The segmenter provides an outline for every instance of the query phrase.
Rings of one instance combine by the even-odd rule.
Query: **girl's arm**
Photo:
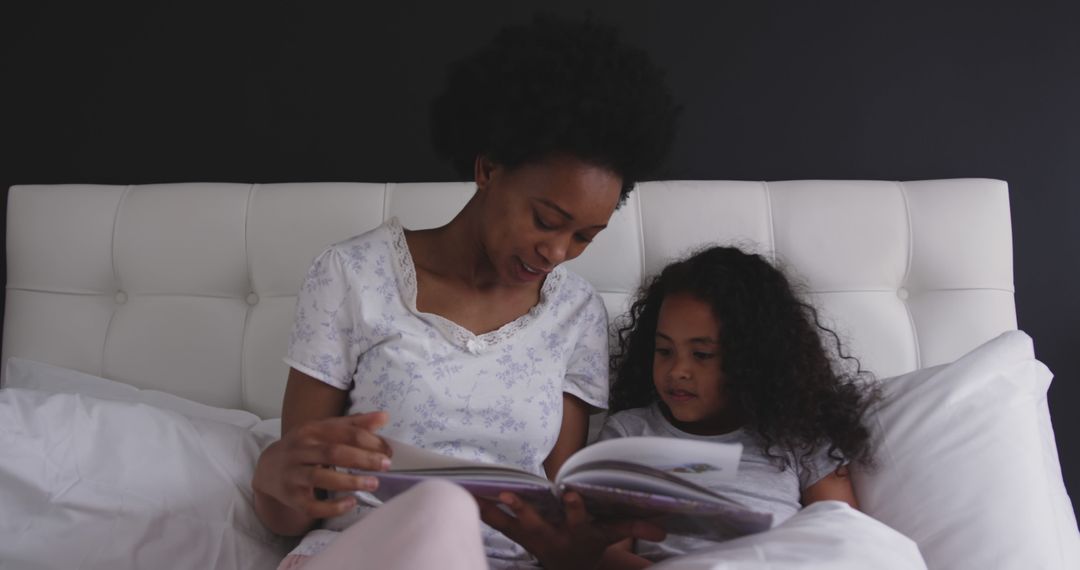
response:
[[[356,505],[353,496],[341,497],[333,501],[317,500],[315,489],[343,491],[373,490],[377,484],[373,478],[348,475],[323,467],[329,465],[382,470],[383,459],[389,457],[389,449],[383,440],[373,433],[387,421],[386,413],[359,414],[341,417],[347,401],[347,393],[291,368],[283,402],[282,422],[282,438],[266,448],[259,457],[252,483],[256,513],[267,528],[277,534],[292,536],[303,534],[319,519],[340,515]]]
[[[806,506],[814,502],[826,500],[836,500],[846,502],[854,508],[858,508],[857,502],[851,481],[848,466],[842,466],[816,483],[803,490],[801,498],[802,505]]]

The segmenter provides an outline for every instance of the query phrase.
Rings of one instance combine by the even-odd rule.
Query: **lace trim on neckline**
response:
[[[540,299],[528,312],[492,331],[478,335],[457,323],[438,314],[419,311],[416,304],[418,288],[415,264],[408,246],[404,231],[398,219],[395,217],[388,220],[386,224],[391,233],[391,242],[394,253],[394,265],[400,280],[402,298],[406,306],[411,312],[419,317],[427,320],[442,332],[447,339],[471,352],[476,353],[484,348],[501,344],[529,325],[541,314],[564,277],[564,270],[560,265],[547,275],[540,292]]]

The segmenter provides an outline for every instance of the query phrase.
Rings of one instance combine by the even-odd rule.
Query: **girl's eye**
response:
[[[583,243],[587,244],[592,242],[592,239],[588,237],[581,234],[575,234],[575,240],[579,242],[579,243]]]
[[[666,357],[670,355],[671,354],[671,350],[667,348],[661,348],[657,347],[655,350],[655,354]]]
[[[700,352],[693,352],[696,359],[702,360],[706,360],[714,357],[716,355],[712,353]]]

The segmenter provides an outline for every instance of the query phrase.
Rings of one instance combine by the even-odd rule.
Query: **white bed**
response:
[[[397,216],[409,228],[433,227],[449,219],[472,194],[468,184],[301,183],[260,185],[222,184],[15,186],[9,192],[4,336],[5,386],[0,395],[0,568],[271,568],[289,543],[265,533],[251,511],[247,480],[259,448],[272,439],[286,376],[283,354],[300,283],[312,258],[326,246]],[[1080,534],[1061,477],[1044,395],[1051,375],[1033,356],[1030,339],[1016,330],[1007,185],[995,180],[961,179],[911,182],[861,181],[672,181],[643,183],[585,254],[569,264],[601,290],[613,318],[643,278],[672,258],[706,242],[734,243],[767,254],[797,276],[854,353],[883,381],[887,398],[874,419],[882,451],[879,469],[857,475],[857,493],[868,516],[831,504],[807,510],[779,528],[678,563],[684,568],[919,568],[1035,568],[1080,568]]]

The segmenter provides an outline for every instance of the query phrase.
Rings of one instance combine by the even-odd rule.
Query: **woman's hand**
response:
[[[515,516],[511,516],[500,509],[496,502],[480,500],[481,519],[524,547],[539,559],[543,567],[561,570],[592,569],[598,566],[605,550],[611,545],[626,538],[636,538],[653,541],[662,541],[666,534],[664,530],[653,524],[643,521],[627,520],[599,522],[590,519],[580,495],[570,491],[563,496],[565,519],[559,525],[553,525],[542,518],[536,510],[512,493],[499,494],[499,501],[511,509]]]
[[[358,476],[334,470],[334,466],[376,471],[389,469],[391,450],[387,443],[374,433],[387,422],[389,416],[384,411],[346,416],[306,421],[285,433],[282,438],[264,450],[258,461],[252,483],[260,516],[270,529],[280,534],[293,535],[305,532],[315,520],[342,514],[355,506],[356,500],[350,493],[330,501],[318,500],[315,489],[349,492],[375,490],[378,479],[368,476]]]

